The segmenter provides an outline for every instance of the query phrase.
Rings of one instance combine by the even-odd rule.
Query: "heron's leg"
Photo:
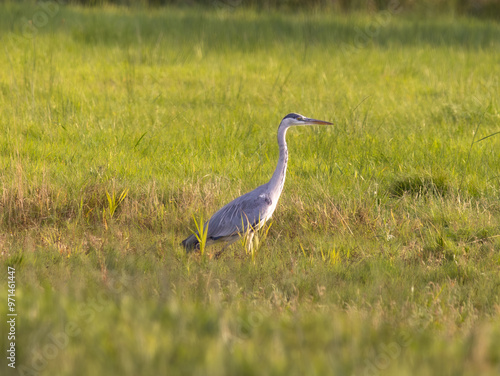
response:
[[[216,260],[220,258],[222,254],[228,247],[231,243],[227,243],[220,251],[217,251],[214,255],[214,257]]]

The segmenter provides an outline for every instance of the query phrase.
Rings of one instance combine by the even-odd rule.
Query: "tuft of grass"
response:
[[[193,219],[195,223],[195,230],[193,233],[196,237],[199,243],[199,250],[201,254],[202,258],[203,257],[206,247],[208,228],[209,223],[204,223],[203,218],[204,217],[200,217],[200,219],[198,223],[193,215]]]
[[[112,219],[116,210],[121,203],[126,197],[128,192],[128,189],[122,191],[118,197],[116,196],[116,192],[112,191],[110,195],[107,190],[106,192],[106,196],[108,201],[108,211],[110,219]]]
[[[446,177],[442,176],[433,177],[417,176],[405,177],[392,181],[388,191],[391,196],[400,197],[406,194],[417,196],[424,196],[429,194],[441,197],[445,196],[449,192],[449,188]]]

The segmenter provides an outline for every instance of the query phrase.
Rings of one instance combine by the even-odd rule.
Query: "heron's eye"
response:
[[[301,121],[303,120],[303,117],[299,116],[296,118],[296,120]]]

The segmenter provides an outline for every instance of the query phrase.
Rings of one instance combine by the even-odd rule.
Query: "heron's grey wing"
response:
[[[255,190],[237,198],[222,208],[211,217],[209,221],[207,237],[216,240],[226,237],[232,236],[247,231],[249,224],[254,228],[258,225],[261,220],[266,220],[272,207],[272,199],[266,192],[260,192]]]

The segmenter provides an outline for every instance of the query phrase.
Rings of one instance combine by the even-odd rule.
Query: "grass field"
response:
[[[398,375],[496,375],[500,373],[500,136],[500,24],[491,21],[443,16],[423,19],[400,10],[378,14],[286,13],[220,9],[172,8],[149,10],[117,8],[36,7],[5,3],[0,5],[0,250],[2,375]],[[335,126],[291,129],[287,134],[290,157],[287,181],[268,236],[252,258],[239,243],[232,246],[218,261],[210,257],[216,246],[203,255],[186,255],[179,244],[194,227],[194,219],[207,218],[225,202],[269,180],[277,161],[276,129],[282,117],[291,112],[334,122]],[[15,267],[16,370],[7,367],[7,266]]]

